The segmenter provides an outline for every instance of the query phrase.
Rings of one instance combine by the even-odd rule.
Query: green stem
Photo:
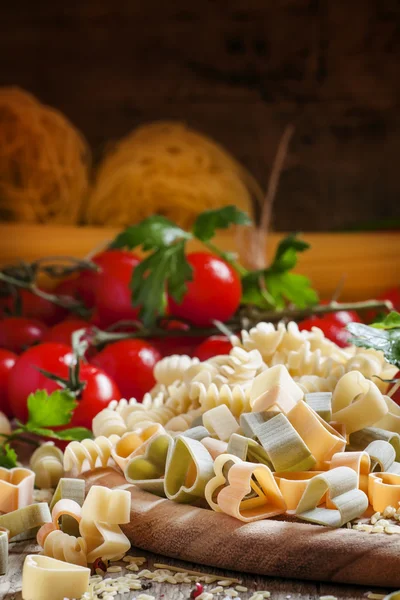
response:
[[[369,301],[342,303],[332,302],[326,305],[319,305],[303,309],[289,308],[279,311],[265,311],[252,307],[244,307],[239,314],[224,324],[230,331],[235,332],[249,328],[262,321],[277,323],[282,320],[288,321],[292,320],[299,321],[314,315],[318,316],[339,311],[354,311],[377,310],[381,309],[390,311],[393,307],[390,301],[370,300]],[[148,328],[144,328],[139,331],[131,332],[110,332],[102,331],[96,328],[92,329],[91,343],[96,346],[122,340],[139,338],[143,339],[157,337],[163,338],[168,337],[206,337],[221,334],[221,329],[217,327],[200,328],[192,327],[187,330],[179,330],[175,329],[167,330],[158,326]]]
[[[246,268],[245,268],[230,256],[230,254],[220,250],[220,249],[211,242],[207,241],[202,241],[203,244],[213,253],[220,257],[227,262],[233,266],[238,273],[242,276],[246,275],[248,272]]]
[[[2,281],[18,288],[27,289],[39,297],[59,306],[63,307],[84,318],[90,316],[90,311],[81,303],[77,301],[63,300],[63,296],[59,296],[47,292],[37,287],[35,283],[15,278],[0,271],[0,281]]]

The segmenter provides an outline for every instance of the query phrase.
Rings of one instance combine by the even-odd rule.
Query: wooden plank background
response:
[[[296,270],[310,278],[313,285],[318,291],[322,299],[330,299],[340,285],[341,288],[340,299],[352,301],[370,299],[397,285],[400,280],[400,234],[387,232],[383,233],[306,233],[302,236],[312,246],[308,251],[300,255]],[[19,260],[32,261],[41,257],[58,255],[83,257],[95,249],[99,250],[115,237],[119,230],[113,228],[10,224],[0,224],[0,266],[14,263]],[[230,231],[219,231],[214,241],[217,246],[226,251],[238,252],[243,264],[249,264],[248,244],[237,245],[237,237]],[[272,257],[283,234],[271,233],[267,239],[267,261]],[[199,242],[190,241],[188,250],[193,251],[203,248]]]
[[[277,230],[326,230],[373,219],[400,217],[398,158],[400,154],[399,70],[400,46],[400,4],[399,0],[218,0],[202,0],[196,3],[185,0],[81,0],[72,3],[59,0],[17,0],[3,3],[0,12],[0,85],[18,84],[38,95],[42,100],[61,109],[85,132],[98,158],[109,141],[127,133],[134,125],[154,119],[179,118],[211,135],[231,149],[265,185],[279,138],[288,121],[296,127],[277,199],[274,222]]]

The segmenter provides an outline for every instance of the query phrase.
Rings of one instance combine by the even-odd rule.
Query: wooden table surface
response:
[[[379,594],[386,594],[391,590],[344,585],[298,581],[296,580],[261,577],[218,570],[213,568],[190,564],[137,550],[133,548],[131,554],[138,556],[144,556],[149,560],[142,568],[152,569],[153,563],[162,563],[178,567],[192,569],[209,574],[213,573],[218,574],[223,578],[235,577],[242,580],[242,585],[248,588],[248,593],[239,592],[240,600],[248,600],[256,590],[268,590],[271,594],[271,600],[297,600],[301,598],[316,600],[323,596],[333,596],[340,600],[352,600],[365,598],[369,591]],[[39,547],[35,544],[35,540],[11,543],[10,548],[9,566],[7,576],[0,577],[0,600],[22,600],[21,588],[22,568],[25,556],[39,551]],[[184,600],[189,599],[193,585],[186,584],[176,585],[165,583],[152,583],[152,587],[144,593],[154,596],[158,600]],[[115,597],[116,600],[129,600],[138,596],[140,592],[133,592]],[[224,594],[220,593],[215,599],[224,600]],[[205,590],[215,587],[216,583],[205,586]],[[113,574],[108,576],[119,576],[123,573]]]

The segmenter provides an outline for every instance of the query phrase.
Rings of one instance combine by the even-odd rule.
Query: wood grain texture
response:
[[[184,0],[84,0],[67,4],[58,0],[4,2],[0,23],[0,85],[18,84],[38,95],[43,101],[61,109],[87,136],[98,160],[107,144],[141,123],[156,119],[181,119],[219,140],[244,162],[265,186],[280,135],[289,121],[297,127],[277,196],[274,225],[277,230],[323,230],[373,219],[400,216],[400,183],[396,159],[400,151],[400,80],[397,73],[400,54],[400,4],[395,0],[281,0],[273,2],[262,0],[204,0],[198,4]]]
[[[334,530],[309,524],[274,520],[267,520],[244,524],[226,515],[203,509],[171,502],[130,486],[132,498],[131,523],[122,527],[134,546],[174,558],[231,570],[269,576],[376,586],[400,587],[400,539],[379,534],[371,535],[346,529]],[[112,488],[127,483],[122,475],[111,469],[94,471],[86,476],[87,487],[94,485],[104,485]]]
[[[303,233],[304,239],[310,243],[311,249],[299,256],[297,271],[310,277],[313,285],[319,292],[322,298],[330,298],[342,280],[343,288],[339,300],[361,300],[371,298],[378,295],[390,287],[397,286],[400,280],[400,233],[381,233],[327,234]],[[118,231],[112,228],[52,226],[0,224],[0,266],[20,260],[31,261],[43,256],[64,255],[83,257],[95,248],[104,247],[106,243],[114,238]],[[246,264],[246,244],[240,249],[237,245],[237,238],[229,232],[218,232],[214,241],[222,250],[239,252],[242,260]],[[272,256],[283,234],[271,233],[268,242],[268,255]],[[201,248],[199,243],[190,242],[189,249],[194,250]]]
[[[362,600],[371,588],[365,587],[311,582],[274,578],[269,578],[252,574],[248,575],[243,573],[239,576],[244,586],[248,588],[248,593],[240,593],[240,600],[248,600],[256,590],[268,590],[271,594],[271,600],[287,600],[288,596],[293,600],[319,600],[320,596],[333,595],[339,600]],[[7,576],[0,577],[0,599],[5,600],[21,600],[22,566],[26,555],[41,550],[33,541],[29,542],[12,543],[10,553],[9,568]],[[152,569],[154,564],[161,562],[173,566],[183,568],[189,568],[208,573],[218,574],[221,579],[231,576],[238,577],[237,573],[203,566],[167,558],[158,554],[151,553],[132,548],[133,554],[147,557],[146,568]],[[192,586],[183,584],[177,585],[153,583],[151,588],[146,593],[153,595],[157,600],[183,600],[189,598]],[[126,595],[117,595],[114,600],[133,600],[138,593],[133,593]],[[384,594],[389,592],[389,588],[377,588],[375,592]],[[206,587],[211,590],[215,584]],[[110,576],[118,576],[118,574],[110,574]],[[222,599],[223,595],[217,597]]]

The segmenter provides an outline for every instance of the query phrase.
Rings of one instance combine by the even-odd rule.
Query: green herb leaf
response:
[[[384,319],[376,323],[372,324],[372,327],[379,329],[389,330],[393,329],[400,328],[400,313],[395,311],[391,311]]]
[[[47,437],[54,437],[52,438],[68,441],[81,441],[85,439],[93,439],[93,433],[89,429],[82,427],[74,427],[76,428],[71,428],[55,432],[50,430],[48,430],[51,434],[46,434]]]
[[[308,249],[310,245],[298,238],[296,234],[291,234],[280,242],[273,261],[269,268],[248,273],[242,279],[242,285],[243,291],[242,302],[252,304],[264,308],[270,308],[283,309],[287,303],[291,303],[301,309],[314,305],[318,302],[318,295],[312,287],[309,278],[289,271],[297,265],[297,254]]]
[[[193,227],[193,233],[195,237],[204,242],[208,241],[214,237],[217,229],[227,229],[231,224],[242,225],[247,225],[251,224],[251,220],[246,213],[240,210],[235,205],[231,205],[218,209],[205,211],[198,216]]]
[[[318,296],[315,290],[311,287],[310,280],[306,277],[302,275],[288,272],[276,273],[267,273],[265,279],[266,288],[270,296],[274,299],[275,307],[279,309],[284,308],[288,301],[300,309],[304,309],[318,303]]]
[[[184,250],[184,240],[169,247],[159,249],[142,261],[134,270],[131,284],[133,305],[141,307],[140,316],[145,326],[151,326],[159,315],[163,314],[166,290],[177,302],[181,301],[186,290],[186,282],[192,279],[192,269],[186,258]]]
[[[41,428],[58,426],[68,424],[71,420],[73,411],[77,404],[75,397],[68,390],[56,390],[49,395],[45,390],[38,390],[30,395],[27,402],[28,410],[28,420],[25,426],[27,430],[34,432]]]
[[[347,330],[353,335],[349,342],[359,347],[372,348],[383,352],[386,360],[390,363],[400,368],[400,328],[382,329],[358,323],[351,323],[347,326]]]
[[[17,456],[16,452],[12,449],[8,443],[4,443],[6,444],[0,445],[0,467],[4,468],[9,469],[13,468],[17,466]]]
[[[163,216],[155,215],[145,219],[138,224],[129,227],[119,234],[111,244],[110,248],[128,248],[132,249],[142,245],[143,250],[155,250],[161,248],[165,248],[178,241],[190,239],[192,235],[185,231]]]
[[[298,238],[298,234],[291,234],[283,239],[278,245],[274,259],[269,269],[275,272],[279,272],[288,271],[292,269],[296,266],[298,257],[297,258],[297,253],[302,252],[310,248],[310,245],[304,241]]]

